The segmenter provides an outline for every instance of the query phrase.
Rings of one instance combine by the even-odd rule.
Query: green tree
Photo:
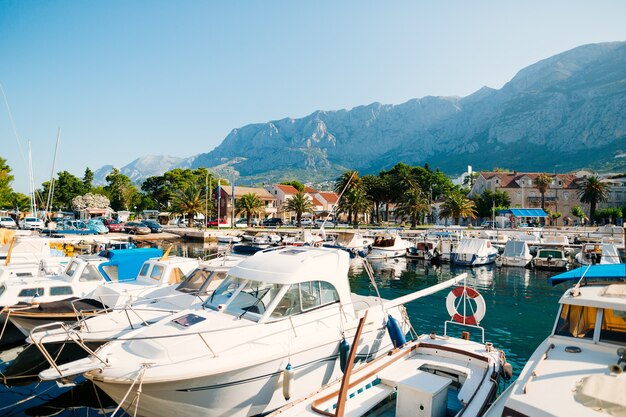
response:
[[[61,209],[71,209],[72,205],[72,200],[77,196],[84,194],[84,186],[82,181],[76,176],[66,171],[62,171],[57,174],[57,178],[54,183],[54,187],[52,199],[52,208]],[[42,195],[47,196],[49,192],[50,185],[49,182],[42,183],[43,189]]]
[[[590,205],[590,213],[589,218],[594,219],[596,208],[598,203],[605,202],[608,200],[608,185],[604,183],[596,176],[591,176],[584,179],[579,185],[578,198],[582,203],[586,203]]]
[[[430,205],[429,198],[417,186],[404,194],[396,208],[396,217],[405,218],[409,218],[411,223],[411,227],[415,228],[417,224],[430,210]]]
[[[472,219],[476,219],[476,211],[474,202],[468,199],[466,196],[459,192],[455,192],[446,198],[439,213],[439,218],[443,219],[451,217],[455,220],[455,225],[458,225],[461,217],[466,217]]]
[[[583,224],[584,212],[583,208],[581,206],[577,205],[574,205],[571,210],[571,214],[579,219],[580,224]]]
[[[203,188],[199,187],[196,183],[190,183],[185,187],[174,192],[173,199],[173,212],[188,216],[188,226],[192,228],[195,214],[204,212],[205,206],[205,199],[203,191]]]
[[[492,191],[487,189],[482,193],[474,198],[477,214],[480,217],[490,217],[494,214],[493,211],[494,207],[498,209],[505,209],[510,207],[511,201],[509,196],[506,192],[500,191]]]
[[[293,186],[296,190],[300,192],[304,192],[305,191],[305,187],[303,184],[296,180],[291,180],[293,181],[286,181],[279,183],[282,185],[288,185]]]
[[[10,208],[13,204],[13,191],[11,187],[11,183],[14,179],[14,177],[11,173],[11,169],[7,163],[6,159],[0,157],[0,208]]]
[[[312,213],[314,208],[313,204],[306,194],[302,192],[298,192],[285,202],[285,211],[295,212],[296,218],[297,226],[301,228],[301,222],[302,214],[306,212]]]
[[[85,170],[84,175],[82,180],[83,188],[81,192],[82,195],[93,192],[92,191],[93,185],[94,175],[93,171],[88,167]]]
[[[251,225],[251,220],[254,215],[263,213],[265,205],[258,197],[255,193],[248,193],[241,196],[236,202],[235,206],[237,215],[244,214],[246,218],[248,227],[252,226]]]
[[[129,210],[140,203],[140,196],[138,191],[129,178],[120,172],[118,168],[114,168],[106,177],[107,185],[104,187],[111,202],[111,206],[115,211],[124,210]]]
[[[364,190],[360,188],[352,188],[347,191],[339,203],[339,209],[345,212],[351,213],[353,217],[352,225],[358,226],[358,215],[361,213],[367,213],[370,208],[372,203],[367,197]]]
[[[388,186],[385,179],[379,176],[371,175],[362,176],[362,183],[367,197],[373,204],[373,211],[372,222],[380,222],[380,206],[388,200]]]
[[[535,186],[539,191],[541,195],[541,208],[545,211],[545,195],[549,187],[552,182],[552,178],[546,173],[543,173],[535,178],[533,182]]]
[[[362,186],[362,182],[359,176],[359,172],[355,170],[348,170],[336,179],[334,189],[336,193],[340,195],[339,207],[341,207],[342,199],[345,203],[346,196],[347,191],[354,189],[360,189]],[[347,209],[348,219],[349,224],[352,219],[352,211]],[[347,207],[347,204],[343,205]]]

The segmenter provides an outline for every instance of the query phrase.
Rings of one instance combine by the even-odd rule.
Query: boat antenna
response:
[[[579,280],[575,286],[570,292],[571,295],[575,297],[580,295],[580,287],[582,284],[583,280],[586,280],[586,274],[589,270],[592,265],[593,264],[589,264],[583,272]]]
[[[11,110],[9,105],[8,100],[3,87],[0,82],[0,90],[2,93],[7,111],[12,128],[18,147],[19,152],[23,162],[25,166],[28,166],[26,160],[21,144],[21,143],[14,121]]]
[[[328,220],[334,213],[338,205],[337,203],[332,209],[326,216],[321,226],[320,227],[320,231],[317,235],[324,237],[325,233],[324,232],[324,228],[325,224]],[[340,201],[343,195],[348,188],[353,179],[358,172],[357,171],[353,171],[353,172],[349,179],[346,183],[343,189],[339,195],[337,201],[338,202]]]
[[[52,201],[54,193],[54,187],[55,183],[54,172],[56,167],[57,157],[59,147],[61,130],[62,129],[58,128],[56,144],[53,159],[51,172],[47,199],[44,216],[48,217],[48,213],[51,209]]]

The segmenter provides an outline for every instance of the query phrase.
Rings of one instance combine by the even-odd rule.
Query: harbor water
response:
[[[494,265],[472,268],[454,268],[449,265],[433,266],[428,263],[401,258],[380,261],[372,261],[375,283],[374,287],[359,258],[353,261],[350,271],[350,282],[353,292],[360,294],[376,294],[376,287],[383,298],[392,299],[438,283],[464,272],[468,273],[467,284],[478,290],[485,299],[487,313],[481,324],[485,331],[485,339],[506,352],[507,360],[513,365],[515,378],[533,351],[552,329],[560,295],[566,290],[565,286],[550,287],[546,279],[555,273],[519,268],[498,268]],[[111,415],[117,406],[103,393],[87,382],[80,383],[73,387],[60,387],[50,382],[28,383],[24,382],[0,387],[0,416],[78,416]],[[412,302],[406,306],[413,327],[418,334],[434,332],[443,334],[445,321],[450,319],[444,302],[449,290],[444,291]],[[179,252],[195,257],[204,255],[211,250],[199,245],[185,245],[177,248]],[[457,337],[467,328],[449,324],[447,333]],[[480,340],[480,333],[475,329],[470,329],[472,340]],[[10,352],[2,352],[4,360],[10,359]],[[115,415],[124,415],[120,409]],[[0,364],[1,371],[7,364]]]

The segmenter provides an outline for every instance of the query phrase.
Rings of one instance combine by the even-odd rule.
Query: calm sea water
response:
[[[528,357],[551,330],[557,309],[557,302],[566,287],[551,287],[546,283],[550,273],[519,268],[498,268],[491,266],[468,269],[452,268],[448,265],[436,267],[421,262],[400,258],[392,260],[372,262],[376,285],[383,298],[392,299],[441,282],[463,272],[468,272],[468,284],[477,289],[485,298],[487,313],[481,324],[485,330],[485,340],[504,350],[514,368],[515,376],[519,373]],[[85,382],[72,388],[60,388],[54,383],[44,382],[10,387],[0,386],[0,416],[81,416],[110,415],[117,406],[104,394],[89,383]],[[406,306],[409,317],[414,328],[419,334],[434,331],[443,335],[445,321],[450,319],[445,306],[445,297],[449,291],[445,290],[434,295],[414,301]],[[353,291],[359,294],[375,294],[374,288],[360,261],[354,260],[350,272],[350,284]],[[177,252],[197,257],[210,253],[214,249],[201,245],[183,245],[176,248]],[[462,327],[449,327],[448,333],[455,336],[461,335]],[[479,334],[472,331],[472,339],[478,340]]]

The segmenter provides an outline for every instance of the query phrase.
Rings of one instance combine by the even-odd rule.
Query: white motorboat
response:
[[[51,302],[38,301],[34,306],[18,306],[7,309],[10,320],[25,336],[29,336],[32,329],[37,326],[48,323],[61,321],[71,323],[115,307],[125,306],[147,297],[160,288],[179,284],[185,277],[189,273],[197,267],[200,262],[196,259],[164,255],[166,256],[152,258],[145,261],[133,279],[121,281],[105,281],[96,286],[89,293]],[[137,270],[131,267],[132,271],[124,272],[130,274]],[[153,256],[161,251],[152,251]]]
[[[338,231],[334,241],[324,243],[323,246],[328,247],[333,247],[343,249],[351,253],[353,257],[360,256],[366,256],[375,239],[364,237],[361,233],[350,231]]]
[[[367,257],[372,259],[401,257],[406,256],[406,250],[413,245],[409,241],[402,239],[398,233],[392,234],[386,233],[382,235],[376,236],[371,246],[371,249]]]
[[[376,297],[351,294],[348,281],[349,255],[342,250],[308,247],[286,247],[255,254],[232,268],[223,282],[202,305],[202,309],[186,310],[168,317],[148,327],[129,332],[124,339],[107,343],[88,358],[57,367],[40,373],[40,378],[49,379],[81,374],[91,380],[126,410],[140,415],[161,416],[179,415],[248,416],[270,411],[286,403],[281,389],[283,376],[287,373],[294,379],[289,397],[299,397],[318,388],[339,375],[340,345],[353,338],[360,318],[368,311],[368,318],[360,341],[359,360],[369,360],[404,342],[398,340],[408,331],[408,324],[402,317],[401,304],[446,287],[463,278],[453,279],[397,300],[387,301]],[[386,327],[392,328],[393,339],[386,331]]]
[[[427,241],[417,241],[414,246],[407,248],[407,252],[406,257],[416,259],[421,259],[425,260],[430,259],[434,256],[435,252],[435,243]]]
[[[503,253],[497,257],[496,262],[498,266],[526,267],[531,263],[533,258],[531,254],[527,243],[523,240],[508,240],[505,246]]]
[[[594,417],[621,416],[626,415],[626,375],[623,371],[626,363],[626,287],[623,267],[612,265],[595,265],[566,272],[551,278],[553,283],[572,277],[580,278],[579,284],[565,292],[559,301],[560,306],[552,332],[537,348],[531,356],[514,384],[495,402],[485,415],[490,417],[551,416],[571,417],[576,416]],[[603,280],[595,283],[580,276]]]
[[[586,243],[582,245],[580,252],[579,250],[575,257],[576,262],[580,265],[603,264],[617,264],[621,263],[619,252],[615,244],[609,243]]]
[[[0,250],[0,282],[12,278],[24,278],[51,275],[58,275],[62,273],[67,266],[71,258],[66,256],[63,252],[55,250],[50,247],[50,239],[34,236],[14,236],[8,244]]]
[[[218,235],[216,240],[220,243],[238,243],[242,241],[242,237],[234,235]]]
[[[563,270],[568,268],[569,260],[565,253],[565,249],[558,248],[554,248],[543,248],[538,250],[536,255],[533,260],[533,265],[536,269],[551,270]]]
[[[458,265],[469,266],[479,266],[494,263],[498,253],[497,249],[493,247],[490,240],[477,238],[462,238],[452,255],[451,262]]]
[[[490,343],[481,343],[446,335],[444,329],[444,335],[424,334],[376,359],[346,372],[343,378],[335,380],[316,391],[294,401],[271,413],[268,417],[291,417],[328,415],[337,416],[382,416],[397,417],[412,416],[429,417],[452,416],[480,416],[496,396],[500,376],[510,379],[512,369],[506,362],[504,354]]]

